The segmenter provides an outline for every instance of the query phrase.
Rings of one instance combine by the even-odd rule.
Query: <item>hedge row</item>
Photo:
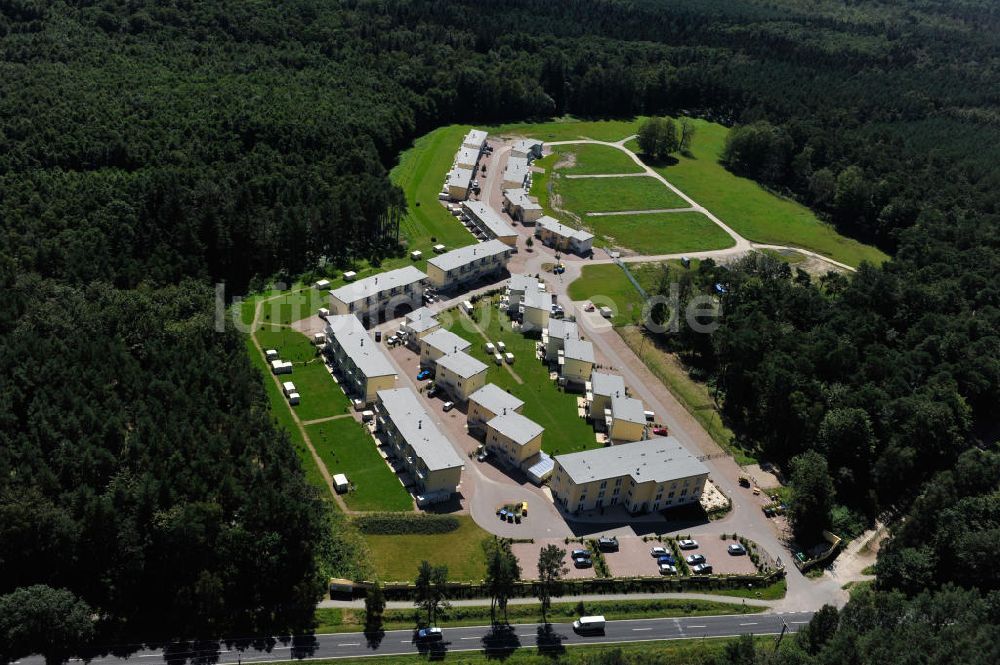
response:
[[[406,513],[373,513],[354,517],[354,524],[361,533],[372,535],[398,535],[415,534],[424,535],[448,533],[457,530],[460,525],[457,517],[446,515]]]
[[[709,593],[714,590],[735,589],[746,589],[747,585],[766,586],[784,577],[784,571],[776,571],[768,575],[710,575],[686,577],[652,578],[592,578],[563,580],[560,584],[563,596],[594,594],[655,593],[660,592],[696,592]],[[447,594],[449,599],[471,599],[488,597],[488,593],[481,583],[449,583]],[[387,600],[412,600],[416,591],[412,584],[386,583],[383,588]],[[524,581],[517,584],[512,595],[516,597],[531,597],[536,595],[534,582]]]

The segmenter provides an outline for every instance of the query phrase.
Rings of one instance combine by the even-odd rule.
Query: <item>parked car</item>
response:
[[[650,555],[654,557],[658,558],[662,556],[668,555],[668,551],[665,547],[659,546],[655,546],[650,549]]]
[[[747,550],[742,544],[738,543],[734,543],[729,545],[727,549],[729,554],[735,556],[747,555]]]
[[[489,455],[488,450],[484,449],[478,453],[477,457],[477,461],[481,462],[485,462],[488,458]]]
[[[439,641],[443,640],[443,632],[441,628],[435,627],[421,628],[417,632],[417,640],[422,642]]]
[[[678,541],[678,546],[683,550],[692,549],[696,549],[698,546],[698,542],[694,540],[690,539],[683,539]]]
[[[713,571],[711,564],[703,563],[691,567],[692,573],[697,574],[711,574]]]
[[[666,563],[660,563],[658,566],[660,575],[677,575],[677,570],[676,566]]]
[[[686,562],[690,565],[703,564],[706,560],[703,554],[691,554],[686,557]]]
[[[598,539],[598,546],[603,551],[617,551],[619,547],[619,543],[617,537],[602,537]]]
[[[417,373],[416,379],[419,381],[426,380],[430,378],[431,374],[430,370],[425,369]]]
[[[575,559],[580,558],[591,558],[591,554],[589,550],[583,549],[574,549],[571,553],[571,558]]]
[[[453,409],[455,405],[454,402],[450,401],[446,401],[443,405],[443,411],[447,412]]]
[[[595,311],[595,306],[593,303],[589,303],[584,307],[584,311],[588,312],[592,312]]]
[[[660,564],[664,564],[674,565],[676,564],[676,560],[673,556],[669,555],[665,555],[657,558],[657,562]]]
[[[577,558],[573,560],[575,568],[587,568],[592,567],[593,563],[591,558]]]
[[[439,391],[437,386],[432,382],[429,386],[427,392],[427,397],[431,398],[435,397]]]
[[[380,331],[376,330],[375,333],[374,337],[376,342],[381,342],[382,340],[382,331]]]
[[[668,429],[665,427],[657,427],[653,429],[653,433],[657,435],[663,436],[667,436],[668,434]]]

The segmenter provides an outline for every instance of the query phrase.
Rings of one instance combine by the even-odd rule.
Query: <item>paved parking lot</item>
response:
[[[757,570],[748,555],[734,556],[730,555],[727,550],[728,546],[734,543],[732,539],[721,540],[717,534],[692,534],[692,538],[699,543],[699,547],[692,550],[680,550],[685,557],[690,554],[701,553],[712,566],[714,574],[755,574]]]
[[[574,549],[585,549],[587,546],[576,543],[566,544],[562,538],[546,539],[540,539],[536,538],[534,543],[514,543],[511,547],[513,552],[518,559],[522,572],[522,579],[538,579],[537,566],[540,552],[542,548],[550,544],[554,544],[567,552],[564,562],[569,571],[564,577],[569,579],[592,578],[596,576],[595,569],[591,567],[587,568],[576,568],[568,554]]]
[[[605,552],[604,556],[610,572],[614,577],[655,577],[659,576],[657,561],[650,554],[650,548],[659,543],[652,542],[643,542],[642,538],[638,537],[623,538],[619,536],[619,550],[615,552]]]

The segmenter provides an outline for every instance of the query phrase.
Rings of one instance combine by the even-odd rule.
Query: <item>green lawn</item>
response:
[[[722,249],[733,246],[736,242],[727,233],[700,212],[682,212],[678,213],[667,213],[586,217],[586,223],[594,234],[602,237],[610,243],[631,249],[642,254],[650,255]]]
[[[620,140],[637,133],[640,120],[607,120],[589,121],[579,120],[568,116],[543,123],[518,123],[486,128],[490,135],[511,136],[526,136],[540,139],[546,142],[552,142],[587,138],[611,142]]]
[[[655,168],[686,194],[705,207],[743,236],[757,242],[803,247],[853,266],[864,260],[879,264],[889,257],[878,249],[839,235],[831,225],[822,222],[805,206],[771,193],[752,180],[732,175],[719,162],[728,128],[695,118],[696,133],[692,145],[692,158],[678,155],[676,164]],[[626,146],[638,152],[637,143],[633,139]]]
[[[263,373],[263,381],[270,405],[270,413],[279,428],[284,429],[288,434],[294,449],[300,459],[307,481],[312,485],[320,490],[319,494],[322,499],[333,503],[329,488],[304,440],[300,431],[290,412],[290,408],[284,396],[272,379],[270,371],[263,358],[254,345],[252,340],[248,334],[245,338],[247,350],[253,365]]]
[[[489,365],[487,381],[493,383],[517,396],[525,402],[522,413],[545,428],[542,440],[542,449],[550,455],[555,455],[595,448],[597,444],[593,428],[577,415],[576,394],[563,391],[549,377],[547,367],[535,357],[535,339],[511,330],[509,319],[486,300],[477,303],[476,312],[479,323],[491,341],[503,341],[515,358],[515,364],[510,367],[524,381],[520,385],[505,366],[497,366],[484,350],[484,339],[470,326],[468,317],[458,314],[457,310],[451,310],[452,331],[473,343],[469,353]]]
[[[335,382],[316,353],[316,348],[304,334],[289,328],[274,328],[266,325],[255,334],[263,349],[278,349],[280,359],[294,362],[293,374],[280,376],[282,381],[293,381],[300,394],[300,404],[293,407],[301,420],[306,421],[349,413],[350,409],[350,401],[343,391]]]
[[[353,486],[352,490],[342,497],[350,510],[367,511],[412,511],[412,498],[379,455],[375,442],[368,432],[352,418],[348,417],[307,426],[308,435],[330,474],[345,473]]]
[[[585,604],[587,613],[604,615],[608,620],[632,620],[637,619],[762,613],[766,608],[762,606],[749,606],[741,604],[689,599],[639,599],[627,601],[592,601]],[[363,609],[319,608],[316,612],[316,633],[359,632],[363,630],[365,615]],[[490,620],[490,606],[455,606],[437,624],[442,627],[454,627],[488,625]],[[383,626],[384,630],[401,630],[415,627],[418,619],[424,615],[419,609],[390,609],[385,611]],[[536,603],[524,604],[512,604],[508,606],[507,616],[511,623],[541,622],[540,606]],[[577,602],[554,602],[549,609],[548,618],[551,622],[567,622],[577,618]]]
[[[485,565],[482,545],[483,541],[491,536],[477,525],[468,515],[455,515],[461,524],[458,529],[449,533],[428,535],[405,534],[401,535],[363,535],[372,553],[372,563],[380,580],[388,582],[412,581],[416,576],[421,561],[426,560],[436,565],[448,565],[449,579],[457,581],[478,581],[483,578]]]
[[[597,306],[610,306],[615,312],[612,322],[616,327],[637,322],[641,319],[643,304],[642,297],[627,278],[621,268],[613,264],[584,265],[580,277],[572,282],[568,288],[568,296],[575,301],[592,300]],[[632,264],[628,267],[647,291],[651,290],[658,279],[660,269],[657,264]]]
[[[595,144],[559,145],[553,150],[560,155],[560,160],[565,162],[572,161],[572,165],[563,166],[558,169],[559,173],[571,175],[611,174],[620,173],[639,173],[644,170],[626,153],[616,148]]]
[[[561,198],[561,208],[574,213],[583,218],[586,212],[602,212],[685,208],[689,205],[662,183],[650,176],[639,177],[570,179],[561,178],[555,179],[555,191]]]
[[[390,180],[404,190],[409,210],[401,223],[401,233],[407,243],[407,250],[420,249],[425,255],[432,255],[432,245],[440,243],[451,249],[471,244],[476,240],[456,218],[449,214],[439,201],[438,196],[446,174],[452,165],[454,157],[470,127],[453,125],[438,129],[416,140],[413,147],[401,153],[398,164],[390,171]]]
[[[544,170],[541,172],[536,172],[533,174],[531,187],[529,192],[531,196],[536,197],[543,210],[543,214],[558,218],[558,216],[551,207],[550,200],[549,185],[551,181],[551,175],[554,165],[560,156],[554,153],[534,161],[532,165]]]

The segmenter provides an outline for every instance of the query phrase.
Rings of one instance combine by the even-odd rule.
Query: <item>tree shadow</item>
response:
[[[566,651],[564,643],[566,636],[556,632],[551,623],[547,623],[538,626],[536,642],[538,651],[541,654],[551,656],[560,656]]]
[[[677,165],[679,161],[676,157],[669,155],[663,158],[655,159],[642,152],[636,154],[643,163],[651,167],[658,168],[664,168]]]
[[[306,635],[296,635],[291,638],[291,657],[298,659],[312,657],[315,653],[319,645],[316,637],[312,634]]]
[[[512,655],[521,645],[520,639],[512,626],[503,624],[497,624],[481,640],[485,651],[488,657],[504,659]]]
[[[374,650],[378,648],[385,636],[385,630],[380,626],[378,627],[371,627],[365,629],[364,633],[368,647]]]

